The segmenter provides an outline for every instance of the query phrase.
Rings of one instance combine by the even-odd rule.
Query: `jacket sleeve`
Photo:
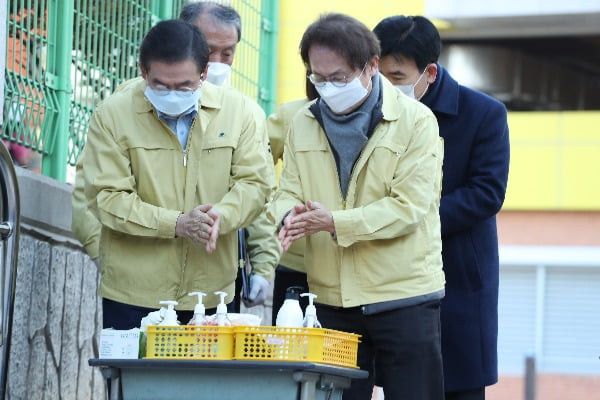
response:
[[[248,232],[247,244],[250,261],[252,265],[254,273],[262,276],[268,280],[270,279],[279,261],[282,251],[279,241],[277,237],[275,225],[269,222],[266,215],[266,207],[263,207],[262,211],[256,219],[246,228]],[[259,150],[263,152],[266,158],[266,166],[268,183],[273,190],[276,184],[274,167],[269,149],[269,141],[266,128],[264,112],[260,108],[258,112],[254,111],[257,130],[259,137]]]
[[[273,163],[276,164],[281,158],[282,160],[285,139],[289,125],[288,118],[282,115],[283,109],[280,105],[274,113],[269,116],[267,120],[267,129],[272,153]]]
[[[294,206],[303,202],[302,190],[296,161],[295,154],[291,139],[291,135],[287,135],[285,142],[285,147],[290,150],[283,153],[283,164],[278,188],[268,209],[268,220],[278,228],[283,219]]]
[[[233,153],[231,169],[230,188],[220,201],[214,204],[215,208],[220,211],[223,217],[221,225],[220,232],[226,234],[243,226],[247,226],[262,212],[275,184],[275,175],[271,158],[268,154],[268,144],[266,136],[264,111],[261,118],[257,118],[257,111],[247,99],[243,108],[246,112],[238,110],[239,118],[245,119],[238,143]]]
[[[502,104],[493,102],[480,122],[474,141],[473,146],[467,154],[470,154],[468,172],[461,186],[449,193],[445,193],[441,199],[440,212],[442,235],[447,235],[462,231],[469,230],[472,226],[497,214],[501,208],[504,201],[507,186],[510,152],[506,109]]]
[[[82,166],[83,158],[85,155],[85,146],[76,166],[76,173],[75,186],[72,195],[72,223],[71,228],[75,238],[83,244],[86,252],[90,258],[94,259],[99,257],[99,246],[101,226],[99,221],[89,209],[84,189],[85,183],[84,171]]]
[[[142,201],[135,189],[135,179],[130,168],[130,161],[126,150],[119,142],[115,134],[105,123],[104,107],[99,106],[93,114],[89,125],[86,155],[83,159],[83,168],[85,172],[85,195],[88,200],[90,208],[101,224],[113,230],[135,236],[141,236],[163,238],[173,238],[175,234],[175,227],[177,219],[182,211],[163,208]]]
[[[400,156],[397,163],[388,196],[365,206],[344,210],[332,211],[338,246],[347,247],[359,241],[396,238],[414,232],[434,205],[438,208],[441,188],[441,169],[443,154],[443,145],[438,133],[438,126],[435,117],[431,114],[416,121],[411,140],[405,153]]]
[[[253,272],[264,277],[265,279],[270,280],[282,254],[282,249],[277,236],[276,225],[268,220],[267,215],[265,210],[246,228],[248,232],[247,244],[250,261],[253,268]]]

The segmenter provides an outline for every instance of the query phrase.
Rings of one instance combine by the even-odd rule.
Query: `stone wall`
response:
[[[106,398],[104,381],[98,369],[88,366],[88,359],[97,357],[99,336],[102,324],[101,302],[97,294],[99,275],[96,267],[70,232],[71,220],[71,186],[17,167],[21,205],[21,225],[17,275],[6,394],[6,400],[32,400],[36,399],[53,400],[98,400]],[[270,295],[265,306],[258,306],[245,311],[261,316],[263,325],[271,325],[271,299]]]
[[[97,293],[99,274],[95,265],[84,253],[82,248],[70,235],[71,213],[71,187],[22,169],[18,169],[21,204],[21,225],[18,264],[6,394],[7,400],[62,399],[105,399],[104,381],[99,371],[88,365],[88,359],[96,357],[98,338],[101,327],[101,306]]]

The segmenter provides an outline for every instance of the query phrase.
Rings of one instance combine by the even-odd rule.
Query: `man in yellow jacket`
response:
[[[227,302],[231,301],[237,266],[237,229],[253,220],[262,210],[270,192],[266,160],[257,145],[257,126],[247,99],[235,90],[220,88],[205,82],[209,48],[200,30],[182,21],[170,20],[158,23],[148,33],[141,44],[139,57],[143,80],[129,83],[97,107],[91,119],[82,165],[85,172],[85,193],[92,211],[101,224],[100,254],[102,275],[99,292],[103,299],[104,326],[125,329],[140,325],[139,321],[162,300],[177,300],[180,321],[185,324],[191,317],[195,301],[188,292],[202,291],[208,294],[205,303],[209,310],[218,304],[217,291],[229,292]]]
[[[324,327],[357,333],[363,336],[358,348],[358,366],[371,372],[369,380],[354,380],[343,396],[345,400],[370,399],[373,387],[373,360],[376,355],[380,366],[386,399],[444,399],[440,337],[440,300],[444,294],[444,274],[442,268],[439,210],[443,148],[435,117],[427,107],[402,94],[378,73],[379,41],[366,26],[353,18],[340,14],[326,14],[308,27],[300,43],[300,53],[320,98],[299,111],[293,118],[285,148],[282,175],[270,211],[274,221],[280,223],[279,237],[285,250],[297,239],[306,237],[305,263],[310,291],[316,294],[318,318]]]
[[[205,37],[209,48],[209,57],[207,77],[207,81],[218,86],[230,86],[232,67],[236,53],[237,45],[241,39],[241,18],[235,9],[229,6],[210,1],[190,2],[183,7],[180,14],[181,19],[198,27]],[[253,273],[250,278],[250,290],[247,298],[241,299],[240,292],[242,286],[241,274],[238,274],[234,300],[234,309],[239,313],[242,299],[247,307],[263,304],[270,289],[268,280],[272,276],[282,251],[276,237],[275,227],[268,221],[265,210],[252,223],[245,228],[248,234],[246,239],[249,259],[252,266]],[[270,161],[271,155],[268,136],[265,124],[265,114],[261,107],[253,100],[248,100],[252,106],[259,132],[257,136],[259,146],[263,151],[266,158]],[[270,165],[268,179],[275,189],[275,167]]]

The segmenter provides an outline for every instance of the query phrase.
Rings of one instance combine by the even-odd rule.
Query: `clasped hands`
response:
[[[321,231],[325,231],[333,234],[335,229],[332,212],[316,201],[309,200],[304,204],[298,204],[290,211],[284,219],[282,226],[279,231],[278,237],[281,243],[283,250],[287,251],[292,243],[296,240],[313,234]]]
[[[199,205],[187,213],[183,213],[178,217],[176,225],[176,236],[181,237],[186,237],[199,244],[205,244],[206,251],[211,254],[215,251],[217,238],[218,238],[221,221],[221,213],[209,203],[205,205]]]

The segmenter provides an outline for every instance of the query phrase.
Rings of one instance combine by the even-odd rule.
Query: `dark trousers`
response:
[[[113,328],[119,330],[126,330],[140,327],[141,319],[146,316],[150,312],[158,310],[160,308],[147,308],[126,304],[104,298],[102,299],[103,317],[103,328]],[[190,321],[193,316],[193,311],[178,311],[177,312],[178,319],[181,325],[185,325]],[[206,315],[210,315],[216,313],[216,308],[206,309]],[[232,313],[232,302],[228,306],[228,311]]]
[[[480,388],[475,389],[460,391],[450,392],[446,392],[445,396],[445,400],[485,400],[485,386]]]
[[[440,323],[440,301],[433,301],[422,304],[370,315],[364,315],[360,307],[346,308],[337,308],[317,304],[317,315],[323,327],[327,328],[356,333],[362,335],[358,348],[358,367],[369,372],[369,379],[353,379],[350,389],[344,390],[343,400],[371,400],[374,381],[374,360],[377,356],[378,368],[378,382],[382,382],[386,400],[444,400]]]
[[[272,325],[275,325],[277,314],[285,299],[285,293],[287,288],[293,286],[299,286],[304,288],[304,293],[309,291],[307,279],[307,275],[305,273],[297,271],[279,264],[275,272],[272,307]],[[300,297],[300,305],[304,313],[304,311],[308,303],[308,297]]]

